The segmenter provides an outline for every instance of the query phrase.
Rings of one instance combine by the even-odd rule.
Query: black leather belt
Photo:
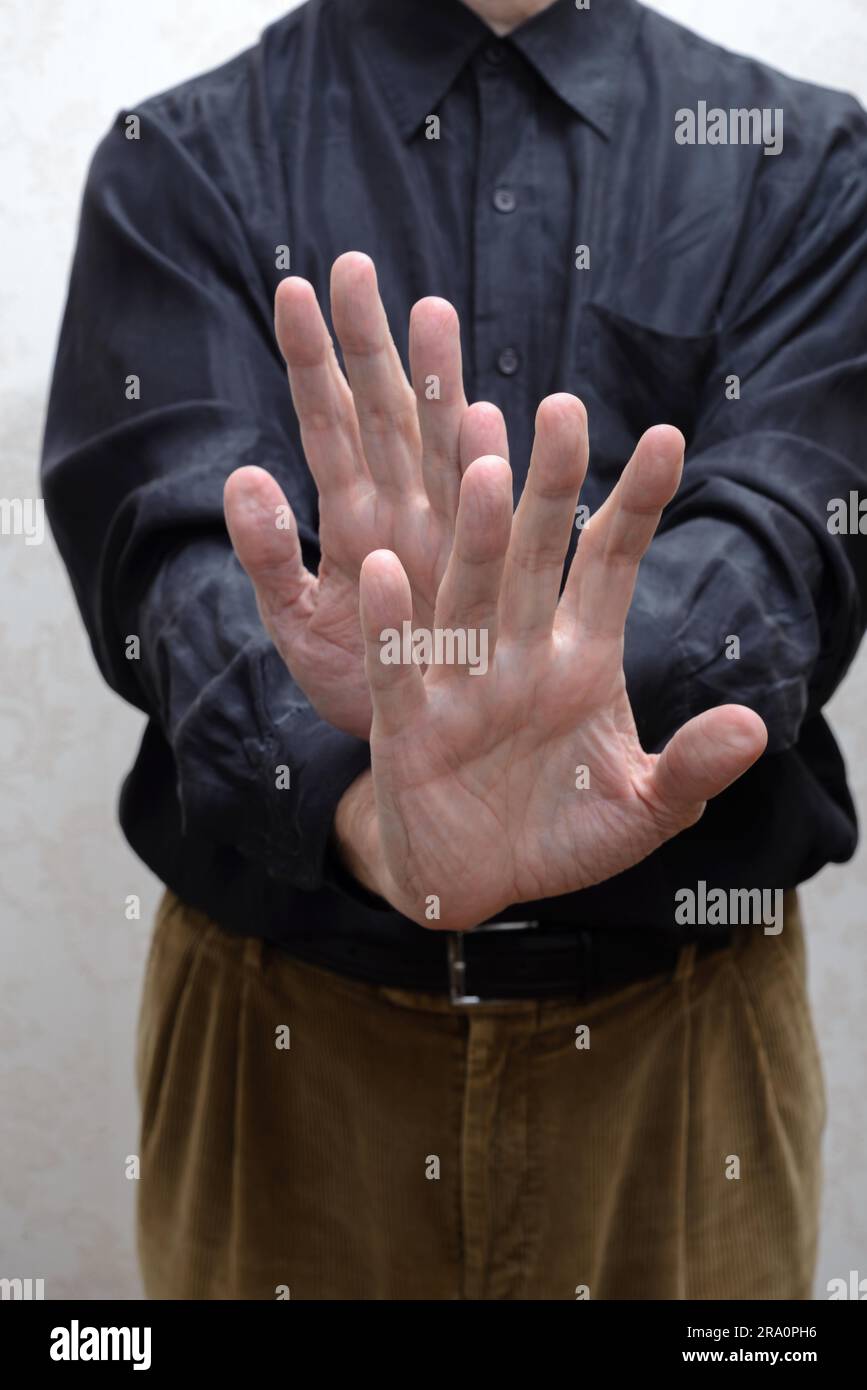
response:
[[[467,932],[445,932],[449,995],[453,1004],[470,1005],[522,998],[567,994],[585,1000],[659,974],[674,973],[685,942],[660,937],[659,933],[608,929],[592,930],[533,922],[487,924]],[[695,945],[699,957],[723,949],[731,942],[730,930],[710,934]],[[511,932],[520,932],[520,937],[508,940]]]

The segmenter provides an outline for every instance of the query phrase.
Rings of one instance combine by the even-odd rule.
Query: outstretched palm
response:
[[[487,633],[489,665],[485,674],[471,674],[471,666],[432,665],[424,680],[418,666],[383,663],[383,631],[400,628],[412,615],[409,583],[396,556],[380,551],[365,560],[361,586],[367,669],[374,709],[371,743],[379,850],[385,892],[403,913],[426,925],[458,929],[479,924],[509,904],[574,892],[623,871],[700,817],[706,801],[744,772],[763,750],[766,734],[761,720],[741,705],[713,709],[684,725],[659,757],[642,751],[627,696],[622,665],[623,633],[640,557],[649,545],[663,507],[679,486],[683,442],[678,432],[661,426],[646,433],[613,493],[584,530],[562,599],[557,597],[565,552],[588,455],[584,408],[571,396],[550,397],[540,408],[531,471],[513,524],[509,468],[503,459],[488,457],[472,463],[463,480],[454,549],[437,597],[435,627]]]
[[[484,404],[468,408],[463,392],[458,319],[453,308],[441,299],[424,299],[415,306],[410,320],[410,362],[415,391],[408,383],[389,331],[371,260],[349,252],[334,263],[331,288],[332,312],[348,375],[344,377],[311,285],[294,277],[281,282],[274,302],[277,336],[285,361],[307,461],[318,488],[321,561],[315,578],[303,565],[294,517],[276,480],[262,469],[244,466],[231,476],[226,487],[226,517],[236,551],[255,584],[262,621],[294,677],[321,716],[343,730],[367,738],[371,713],[358,617],[358,577],[365,557],[380,546],[398,554],[413,585],[415,621],[426,626],[432,619],[437,590],[450,553],[462,468],[481,453],[505,450],[505,429],[500,412]]]

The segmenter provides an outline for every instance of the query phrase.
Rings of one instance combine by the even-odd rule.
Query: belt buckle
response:
[[[482,1001],[480,996],[465,993],[466,963],[464,954],[463,933],[448,933],[447,946],[450,1002],[454,1005],[479,1005]]]
[[[465,932],[447,932],[447,955],[450,1002],[454,1005],[473,1006],[485,1003],[507,1003],[507,999],[485,998],[479,995],[468,993],[466,989],[466,963],[464,951],[464,940],[467,935],[486,932],[525,929],[537,926],[536,922],[496,922],[477,927]]]

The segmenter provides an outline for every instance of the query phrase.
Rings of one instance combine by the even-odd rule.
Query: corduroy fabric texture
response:
[[[738,928],[732,948],[700,959],[686,946],[675,971],[584,1003],[565,999],[455,1007],[443,998],[369,986],[299,962],[261,940],[233,937],[167,892],[159,909],[140,1015],[137,1068],[142,1109],[139,1248],[147,1296],[174,1299],[554,1299],[809,1298],[816,1251],[825,1093],[806,992],[803,932],[795,894],[786,894],[783,932],[767,937],[759,926]]]

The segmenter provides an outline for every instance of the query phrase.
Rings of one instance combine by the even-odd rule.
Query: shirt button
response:
[[[505,53],[504,46],[499,44],[492,44],[485,48],[484,53],[485,61],[493,66],[499,66],[504,61]]]
[[[493,204],[496,210],[501,213],[510,213],[514,211],[517,205],[517,199],[516,195],[512,189],[507,187],[499,187],[494,191],[493,198]]]
[[[500,352],[497,359],[497,367],[500,373],[505,376],[510,376],[516,373],[520,364],[520,359],[516,350],[512,347],[507,347]]]

